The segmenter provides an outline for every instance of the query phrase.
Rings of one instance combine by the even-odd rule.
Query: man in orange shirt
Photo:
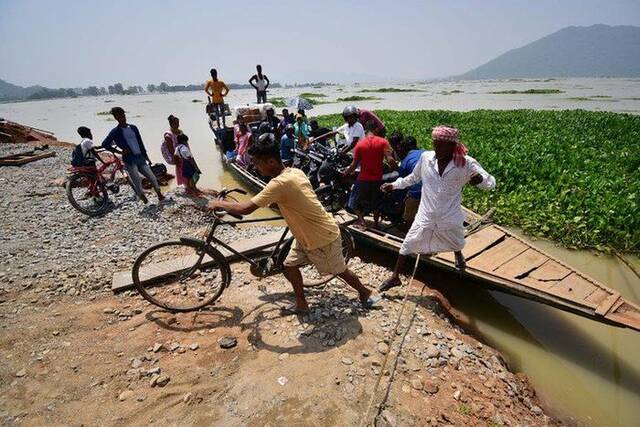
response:
[[[229,89],[223,81],[217,79],[217,69],[210,69],[211,79],[206,82],[204,89],[210,99],[210,101],[213,106],[213,111],[216,115],[216,120],[218,128],[220,128],[220,117],[222,117],[222,121],[223,127],[226,127],[225,118],[224,97],[229,93]]]

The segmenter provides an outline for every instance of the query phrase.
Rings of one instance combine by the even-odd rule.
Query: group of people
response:
[[[141,176],[145,177],[152,186],[156,193],[159,201],[164,200],[157,178],[151,168],[151,162],[139,130],[135,125],[128,123],[125,110],[121,107],[113,107],[110,112],[118,124],[109,133],[99,147],[122,156],[122,160],[131,184],[137,197],[144,203],[148,203],[143,186]],[[171,165],[175,165],[177,184],[185,187],[187,192],[191,194],[196,194],[200,191],[196,187],[201,171],[190,150],[188,136],[181,131],[178,117],[168,116],[169,130],[164,133],[161,151],[166,162]],[[91,130],[85,126],[80,126],[77,131],[82,139],[74,151],[80,158],[74,166],[79,166],[96,168],[96,161],[102,161],[97,153]]]
[[[226,122],[225,118],[226,114],[224,99],[229,93],[229,88],[224,82],[218,78],[217,70],[212,68],[210,71],[211,78],[205,83],[204,90],[208,97],[211,108],[210,113],[215,114],[218,129],[221,127],[220,123],[222,122],[222,127],[226,127]],[[256,91],[257,104],[267,103],[267,92],[270,82],[266,74],[263,74],[261,65],[256,65],[256,73],[252,75],[248,82]]]
[[[407,231],[392,275],[378,286],[381,292],[401,285],[399,274],[409,254],[431,254],[441,252],[455,252],[455,265],[461,269],[466,268],[462,250],[465,244],[461,193],[464,186],[468,185],[487,190],[495,188],[495,179],[484,170],[476,160],[467,155],[467,149],[460,140],[458,129],[447,126],[436,126],[431,132],[433,151],[419,149],[415,138],[396,132],[387,141],[385,125],[374,113],[350,106],[343,110],[345,125],[333,131],[326,131],[314,138],[305,134],[307,119],[301,111],[296,115],[294,124],[288,111],[283,111],[283,117],[277,125],[272,111],[260,126],[258,138],[253,142],[246,124],[240,116],[238,123],[240,133],[247,138],[242,148],[243,162],[250,162],[261,175],[271,178],[264,189],[249,201],[243,202],[214,201],[209,207],[243,215],[276,203],[297,242],[285,262],[285,275],[292,285],[296,296],[296,304],[290,310],[303,314],[308,308],[303,289],[299,266],[312,262],[321,274],[336,274],[358,291],[363,304],[370,306],[379,301],[379,296],[372,294],[346,266],[341,250],[341,242],[336,222],[320,203],[307,176],[300,170],[291,167],[294,148],[308,142],[325,139],[338,132],[343,133],[346,141],[343,151],[353,150],[353,162],[342,174],[350,175],[359,167],[358,175],[352,192],[360,227],[367,227],[363,215],[373,211],[375,224],[382,192],[397,192],[404,201],[403,220]],[[394,182],[382,183],[385,161],[390,169],[397,169],[399,176]]]

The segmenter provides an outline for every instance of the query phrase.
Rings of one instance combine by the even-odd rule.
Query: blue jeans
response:
[[[257,103],[266,103],[267,101],[267,94],[266,90],[262,91],[257,91]]]

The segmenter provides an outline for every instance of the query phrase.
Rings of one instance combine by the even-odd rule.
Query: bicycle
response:
[[[108,191],[117,194],[120,188],[116,181],[116,176],[119,172],[131,185],[130,179],[124,170],[124,165],[120,158],[115,155],[110,155],[106,160],[98,159],[103,164],[98,167],[94,165],[90,166],[70,166],[66,171],[70,175],[66,183],[66,194],[69,201],[73,207],[82,213],[91,216],[98,216],[104,213],[108,207],[109,200]]]
[[[281,273],[283,269],[283,263],[291,248],[294,238],[287,235],[289,230],[286,226],[278,241],[269,254],[256,258],[252,258],[238,251],[215,236],[216,229],[221,225],[232,225],[254,223],[284,219],[279,217],[252,219],[247,220],[237,215],[231,215],[237,220],[229,221],[222,219],[227,213],[223,211],[217,211],[213,222],[208,228],[205,240],[189,237],[182,237],[176,240],[165,241],[152,246],[139,255],[132,268],[133,282],[138,292],[149,302],[159,307],[176,312],[185,312],[198,310],[216,301],[231,282],[232,274],[229,263],[217,247],[221,247],[242,260],[250,264],[250,271],[255,277],[262,278]],[[319,275],[311,266],[306,266],[301,269],[304,286],[309,287],[322,285],[334,279],[337,275]],[[354,241],[349,231],[344,227],[340,226],[343,254],[347,263],[354,251]],[[231,193],[247,194],[243,189],[223,189],[217,197],[222,200],[227,199]]]

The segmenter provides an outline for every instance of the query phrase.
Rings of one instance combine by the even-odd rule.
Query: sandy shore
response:
[[[71,149],[55,146],[57,156],[18,167],[0,167],[0,214],[2,218],[0,238],[0,414],[3,424],[43,425],[202,424],[241,425],[358,425],[365,419],[371,400],[383,406],[370,408],[377,425],[555,425],[559,423],[546,416],[525,377],[510,372],[499,354],[458,328],[433,300],[418,287],[412,290],[396,332],[396,323],[402,307],[402,290],[391,291],[378,310],[365,311],[358,305],[355,293],[338,282],[308,292],[313,313],[303,318],[281,316],[279,308],[292,298],[289,285],[279,276],[259,281],[250,275],[245,265],[235,264],[232,284],[217,304],[202,312],[176,315],[155,308],[130,291],[115,296],[109,291],[112,274],[129,268],[140,250],[162,239],[201,233],[211,218],[174,200],[161,205],[141,205],[128,187],[114,198],[114,208],[102,218],[89,218],[75,211],[67,202],[63,189],[52,183],[63,176]],[[387,269],[356,258],[350,265],[368,283],[377,283]],[[265,228],[225,228],[220,235],[228,240],[264,233]],[[16,144],[0,144],[0,156],[24,149]],[[220,339],[227,336],[236,338],[236,347],[221,349]]]

